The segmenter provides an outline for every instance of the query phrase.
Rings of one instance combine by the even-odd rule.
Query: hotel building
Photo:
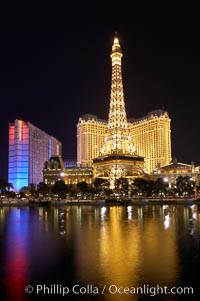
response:
[[[147,175],[146,178],[147,180],[151,180],[155,181],[159,178],[163,178],[165,182],[169,183],[169,188],[172,188],[174,184],[175,185],[178,178],[181,177],[189,177],[189,179],[195,182],[196,186],[199,186],[200,182],[200,172],[199,167],[195,167],[193,162],[192,161],[191,165],[183,163],[178,162],[176,158],[174,158],[169,164],[162,166],[158,165],[155,169],[151,175]]]
[[[94,115],[86,114],[79,118],[79,120],[77,126],[77,166],[88,167],[86,166],[91,167],[93,162],[93,159],[99,156],[100,152],[101,149],[104,143],[106,134],[107,126],[107,121],[105,120],[100,119],[96,116]]]
[[[134,142],[136,149],[137,153],[145,158],[145,170],[148,172],[152,172],[158,165],[163,166],[168,164],[171,160],[171,129],[170,125],[171,121],[167,112],[162,110],[154,110],[156,111],[149,112],[147,116],[137,119],[129,119],[129,125],[130,133]]]
[[[92,184],[93,180],[93,168],[91,167],[77,167],[73,166],[69,167],[65,167],[62,159],[61,156],[51,156],[51,158],[44,164],[43,173],[44,182],[49,186],[54,186],[54,185],[57,181],[62,180],[68,185],[72,184],[73,185],[77,184],[80,182],[85,182],[88,184]]]
[[[35,126],[29,122],[25,122],[21,120],[16,119],[14,123],[9,123],[9,147],[8,170],[8,181],[13,184],[15,190],[18,191],[23,187],[32,184],[37,184],[43,180],[43,170],[44,162],[48,160],[52,155],[61,155],[61,143],[55,138],[49,135]]]
[[[171,162],[171,120],[169,117],[168,112],[161,110],[156,110],[148,113],[146,116],[136,119],[132,118],[128,120],[130,133],[138,155],[145,157],[145,170],[150,173],[160,164],[160,166],[166,165]],[[92,115],[82,115],[84,116],[79,118],[77,129],[77,158],[78,166],[92,166],[92,160],[98,156],[103,145],[106,134],[107,126],[106,120],[97,119],[99,117]]]

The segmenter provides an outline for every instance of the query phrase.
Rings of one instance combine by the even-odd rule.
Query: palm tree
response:
[[[134,192],[135,191],[138,195],[142,195],[140,194],[147,196],[147,197],[152,195],[152,194],[154,190],[155,183],[151,180],[148,180],[140,178],[136,178],[134,181],[132,187]]]
[[[63,180],[58,180],[58,182],[57,180],[52,188],[52,190],[53,194],[57,195],[61,198],[63,199],[66,198],[66,195],[68,191],[68,187]]]
[[[37,185],[37,189],[38,193],[44,196],[46,196],[50,194],[50,188],[46,183],[42,182],[41,182]]]
[[[14,189],[14,187],[12,183],[7,183],[7,190],[9,193],[10,189]]]
[[[84,181],[80,182],[78,182],[76,186],[77,186],[78,192],[79,193],[82,195],[87,194],[89,191],[89,185]]]
[[[186,197],[187,195],[190,196],[194,194],[195,190],[195,185],[196,185],[194,180],[190,177],[188,176],[184,176],[186,177],[179,176],[176,180],[176,184],[177,190],[179,194],[179,195],[184,196]]]
[[[12,183],[10,183],[3,179],[0,179],[0,190],[2,195],[4,195],[12,189],[14,188]]]
[[[165,194],[167,191],[167,187],[168,189],[169,185],[167,182],[165,182],[163,178],[158,178],[155,182],[155,192],[158,194],[160,194],[162,200],[163,194]]]
[[[103,183],[104,184],[108,183],[108,181],[104,179],[100,178],[95,178],[94,183],[95,188],[97,189],[101,189]]]
[[[122,177],[116,180],[116,186],[118,193],[120,192],[122,194],[128,195],[129,183],[127,178],[122,178]]]

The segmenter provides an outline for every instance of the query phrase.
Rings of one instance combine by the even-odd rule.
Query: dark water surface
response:
[[[152,300],[200,300],[199,290],[200,282],[200,209],[197,205],[189,206],[178,205],[174,206],[148,206],[143,207],[131,206],[120,206],[98,207],[89,206],[55,207],[0,207],[0,292],[2,301],[14,300],[18,301],[33,300]],[[194,294],[181,293],[184,287],[192,287]],[[27,290],[33,289],[33,293],[26,293],[24,288],[28,285],[32,285]],[[178,288],[179,294],[173,294],[169,291]],[[164,286],[169,294],[161,293]],[[134,294],[136,287],[140,287],[138,294]]]

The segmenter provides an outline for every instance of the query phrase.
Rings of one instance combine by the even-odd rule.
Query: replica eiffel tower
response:
[[[135,149],[132,139],[129,133],[129,126],[127,121],[124,98],[121,65],[121,60],[123,55],[121,49],[117,35],[115,36],[111,54],[112,66],[112,80],[111,85],[110,106],[107,131],[104,144],[101,150],[100,155],[98,158],[93,159],[94,176],[108,179],[111,189],[115,188],[116,180],[120,178],[133,178],[142,174],[143,174],[144,162],[144,157],[138,156]]]

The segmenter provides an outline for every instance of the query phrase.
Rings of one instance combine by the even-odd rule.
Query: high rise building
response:
[[[170,125],[171,121],[167,112],[162,110],[154,110],[156,111],[149,112],[147,116],[141,118],[128,120],[129,122],[130,133],[133,138],[134,143],[138,154],[145,158],[145,167],[146,171],[151,172],[160,164],[161,166],[169,164],[171,160],[171,129]]]
[[[92,165],[93,159],[99,156],[101,148],[102,148],[105,138],[107,127],[107,122],[108,121],[97,118],[97,116],[88,114],[86,114],[79,118],[79,120],[77,126],[77,165],[80,166],[84,167],[88,166],[91,167]]]
[[[105,140],[99,156],[93,160],[94,173],[95,177],[103,177],[108,179],[110,183],[110,188],[115,188],[116,180],[122,177],[132,178],[139,175],[143,174],[144,162],[144,158],[136,154],[135,147],[130,133],[129,126],[127,121],[123,89],[121,61],[123,55],[121,49],[118,38],[115,37],[111,52],[112,68],[111,93],[110,96],[110,106],[107,130]]]
[[[21,120],[16,119],[14,123],[9,123],[9,152],[8,181],[13,184],[15,190],[19,191],[22,187],[27,186],[30,184],[37,184],[43,180],[43,170],[44,162],[48,160],[52,155],[61,155],[61,143],[55,138],[49,135],[35,126],[29,122],[25,122]]]

